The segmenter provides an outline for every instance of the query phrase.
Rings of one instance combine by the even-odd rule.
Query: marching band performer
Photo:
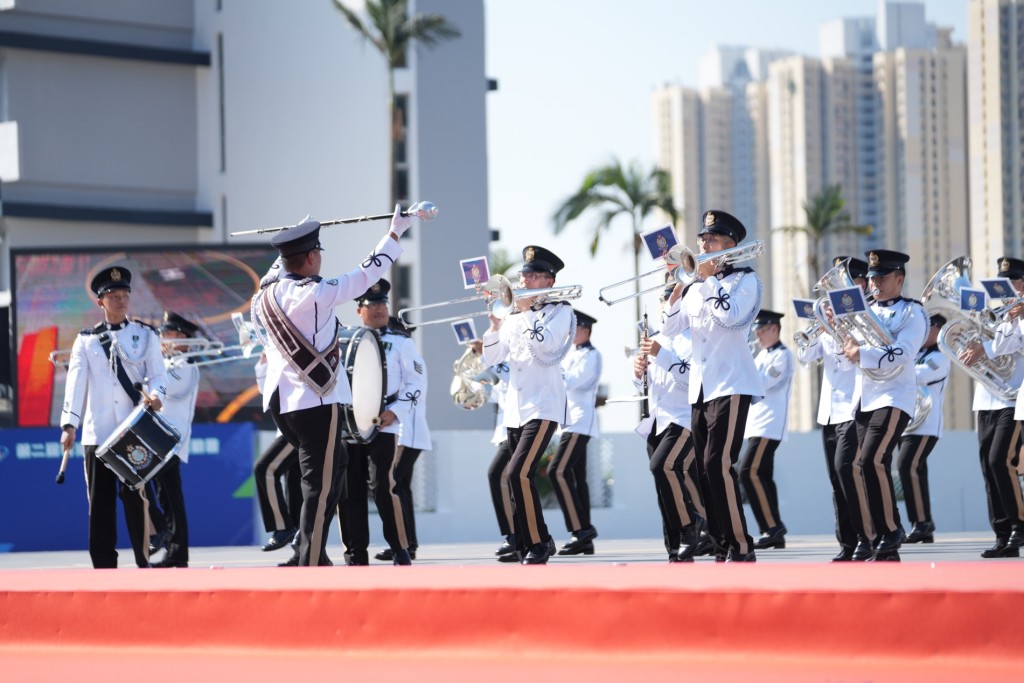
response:
[[[754,360],[766,392],[764,399],[750,407],[743,438],[748,439],[748,448],[740,462],[739,475],[762,535],[755,542],[755,549],[784,548],[787,530],[780,517],[777,488],[773,478],[775,453],[781,441],[786,440],[788,432],[788,409],[794,371],[793,354],[780,340],[782,314],[762,308],[754,319],[754,330],[761,349]]]
[[[692,408],[692,430],[702,484],[702,491],[708,514],[709,533],[717,544],[716,559],[746,562],[756,561],[752,540],[747,531],[735,467],[742,445],[742,436],[751,403],[764,397],[764,388],[747,343],[750,326],[761,304],[762,284],[752,269],[735,267],[710,260],[700,266],[695,281],[685,287],[677,285],[670,299],[662,333],[671,338],[689,328],[693,346],[689,398]],[[746,237],[746,229],[739,220],[724,211],[710,210],[703,213],[703,225],[698,236],[702,256],[734,247]]]
[[[905,533],[901,525],[891,473],[892,454],[915,409],[917,380],[913,368],[917,354],[927,337],[927,316],[919,303],[901,295],[909,255],[889,250],[867,251],[869,289],[874,297],[869,308],[887,328],[893,340],[892,344],[878,347],[860,346],[851,338],[842,349],[848,360],[858,365],[855,392],[857,406],[856,419],[859,448],[853,475],[863,478],[872,522],[876,533],[873,561],[899,561],[899,548],[905,539]],[[891,370],[903,366],[903,371],[885,380],[875,379],[863,370]],[[859,559],[867,550],[859,545],[853,559]]]
[[[383,533],[391,551],[389,559],[396,565],[411,565],[410,537],[402,499],[397,490],[396,469],[398,436],[403,423],[410,428],[410,443],[429,445],[429,432],[425,441],[417,440],[418,414],[425,412],[425,406],[420,405],[426,386],[426,371],[424,362],[408,333],[397,333],[388,327],[389,317],[388,309],[390,284],[387,280],[381,279],[369,287],[357,300],[357,310],[363,325],[377,331],[384,346],[387,372],[385,408],[380,417],[380,429],[369,444],[350,444],[348,448],[350,455],[347,477],[347,494],[339,509],[340,526],[345,547],[346,564],[357,567],[368,564],[369,529],[368,522],[368,492],[371,462],[374,468],[372,491],[383,528]]]
[[[908,519],[913,525],[905,543],[933,543],[935,528],[931,513],[927,459],[942,435],[943,423],[943,403],[951,362],[938,348],[937,339],[942,327],[947,321],[945,317],[937,314],[931,316],[929,332],[925,343],[917,357],[915,367],[918,385],[927,386],[931,394],[931,408],[923,423],[911,432],[905,432],[900,442],[897,460],[897,466],[904,495]]]
[[[689,381],[691,373],[691,346],[689,330],[669,338],[660,333],[641,340],[638,354],[634,360],[634,385],[641,388],[644,372],[648,374],[651,414],[641,422],[635,431],[646,439],[650,470],[654,479],[659,509],[662,517],[664,538],[669,562],[692,562],[700,544],[705,510],[701,497],[695,449],[690,429],[692,412],[689,400]],[[661,298],[664,306],[675,286],[669,285]]]
[[[405,398],[405,402],[414,402],[411,419],[398,422],[399,429],[393,467],[395,489],[400,501],[407,534],[410,559],[416,559],[418,540],[416,533],[414,502],[412,492],[412,480],[417,459],[424,450],[431,451],[432,445],[425,409],[427,399],[428,377],[426,366],[411,337],[411,331],[396,317],[389,317],[387,334],[407,338],[409,342],[403,342],[405,348],[412,347],[418,360],[419,366],[422,370],[421,380],[413,393],[420,392],[418,398]],[[382,561],[394,561],[394,551],[389,547],[376,554],[375,559]],[[373,467],[374,475],[370,479],[375,495],[379,484],[378,476],[380,471]],[[389,339],[385,344],[386,348],[396,348]],[[389,368],[392,361],[388,359]]]
[[[972,410],[977,411],[977,426],[981,467],[986,489],[991,526],[996,536],[996,544],[980,553],[983,558],[1019,557],[1020,549],[1024,544],[1024,501],[1016,469],[1019,462],[1022,437],[1021,415],[1015,415],[1014,403],[997,396],[981,383],[976,383]],[[959,361],[970,368],[985,356],[993,358],[1015,352],[1024,347],[1024,339],[1021,327],[1005,319],[998,326],[993,339],[984,343],[972,342],[959,354]],[[1008,277],[1019,294],[1024,294],[1024,259],[1003,257],[997,263],[998,277]],[[1017,360],[1010,383],[1019,388],[1024,378],[1024,362]],[[1020,389],[1016,404],[1020,405]],[[1019,315],[1019,306],[1012,311]]]
[[[178,345],[172,349],[167,361],[167,399],[161,413],[178,431],[181,436],[181,444],[176,456],[172,456],[158,472],[151,481],[162,515],[168,540],[166,555],[159,561],[151,564],[152,568],[188,567],[189,554],[187,518],[179,464],[188,462],[190,436],[199,386],[200,372],[190,357],[186,363],[174,363],[174,352],[187,352],[192,349],[186,345]],[[166,311],[159,332],[161,339],[194,339],[199,337],[199,327],[177,313]]]
[[[874,534],[862,477],[854,477],[853,465],[857,455],[858,447],[855,417],[856,405],[854,398],[857,369],[845,356],[835,340],[830,334],[822,333],[807,347],[798,347],[797,355],[801,363],[808,364],[820,359],[824,370],[816,422],[822,426],[822,436],[826,465],[833,494],[836,534],[841,550],[831,561],[853,561],[854,552],[858,545],[858,535],[864,539],[863,560],[871,556],[870,540]],[[855,284],[866,289],[868,263],[856,258],[840,256],[832,260],[835,267],[847,261],[847,270]]]
[[[597,531],[590,522],[590,496],[587,478],[587,447],[590,439],[599,435],[596,406],[596,400],[602,365],[601,353],[590,343],[591,335],[596,319],[576,309],[576,329],[572,347],[561,363],[571,424],[564,425],[558,447],[548,466],[548,475],[560,506],[571,538],[558,552],[559,555],[594,554],[593,539],[597,537]]]
[[[303,500],[300,515],[299,566],[331,565],[326,553],[327,532],[339,499],[347,457],[343,441],[339,405],[351,402],[351,389],[338,361],[338,326],[334,308],[360,295],[386,271],[403,250],[398,240],[413,222],[396,207],[389,231],[357,269],[328,280],[320,276],[322,261],[318,222],[308,219],[298,225],[276,234],[270,242],[281,254],[261,283],[261,291],[254,297],[253,306],[268,334],[268,371],[265,384],[264,409],[270,409],[278,428],[299,453]]]
[[[160,410],[167,392],[165,370],[159,339],[153,328],[127,318],[130,296],[131,272],[116,265],[101,271],[91,280],[90,287],[103,311],[104,320],[93,327],[82,330],[76,338],[71,351],[60,423],[62,427],[61,446],[66,451],[72,450],[76,437],[76,429],[81,425],[85,474],[89,505],[89,551],[94,568],[117,568],[117,550],[116,497],[121,498],[137,567],[149,567],[147,527],[148,501],[143,490],[137,491],[119,481],[116,475],[96,458],[97,449],[129,415],[140,399],[154,410]],[[137,388],[145,380],[149,393],[143,393]]]
[[[507,361],[510,371],[506,394],[504,419],[512,455],[507,469],[514,505],[514,531],[517,543],[517,556],[523,564],[545,564],[555,549],[545,522],[535,479],[540,460],[558,424],[567,424],[569,420],[565,386],[559,364],[568,352],[574,338],[575,316],[571,307],[561,302],[535,302],[535,298],[518,298],[515,303],[517,311],[503,320],[490,315],[490,326],[483,336],[484,360],[490,367]],[[539,246],[524,247],[521,285],[528,289],[551,288],[564,264],[555,254]]]

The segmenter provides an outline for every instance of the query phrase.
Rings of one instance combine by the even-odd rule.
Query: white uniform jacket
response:
[[[914,367],[917,355],[926,340],[929,326],[928,318],[920,304],[904,298],[897,298],[884,303],[872,302],[869,307],[889,330],[893,338],[893,345],[883,347],[861,346],[860,360],[855,393],[862,411],[869,412],[887,407],[894,407],[913,417],[915,411],[917,382]],[[896,376],[884,381],[877,381],[866,376],[863,369],[886,370],[900,366],[904,369]]]
[[[753,319],[760,308],[762,291],[760,280],[751,269],[727,267],[716,276],[691,284],[683,296],[666,311],[662,334],[672,337],[687,329],[691,330],[693,358],[689,388],[690,404],[696,403],[702,390],[704,402],[730,395],[751,395],[755,403],[764,396],[764,387],[748,347],[748,336]]]
[[[272,290],[277,299],[284,313],[293,324],[318,351],[323,351],[333,342],[337,334],[334,308],[355,299],[381,278],[402,252],[402,247],[387,235],[377,245],[373,253],[366,258],[359,268],[334,278],[301,278],[288,274],[281,276]],[[334,403],[351,404],[351,390],[344,371],[339,371],[335,387],[322,398],[305,384],[274,344],[270,343],[265,350],[269,362],[263,395],[265,411],[275,391],[279,391],[281,412],[286,413],[307,408]]]
[[[1024,333],[1020,324],[1005,322],[998,325],[993,339],[983,342],[984,349],[989,358],[996,358],[1000,356],[1015,353],[1024,348]],[[1021,393],[1019,389],[1016,404],[998,397],[981,384],[976,382],[975,391],[972,409],[976,411],[1000,410],[1011,407],[1015,407],[1015,420],[1024,419],[1024,410],[1021,406]],[[1014,366],[1014,372],[1009,383],[1019,388],[1024,378],[1024,364],[1018,356]]]
[[[507,384],[510,372],[509,367],[507,363],[502,362],[490,368],[497,378],[488,398],[488,402],[496,404],[497,408],[495,429],[492,435],[491,443],[497,445],[502,443],[508,439],[507,430],[504,424],[504,403]]]
[[[104,334],[97,334],[97,327],[82,331],[76,338],[71,351],[60,424],[82,427],[82,445],[101,445],[127,417],[135,407],[119,381],[113,364],[100,345]],[[136,321],[127,321],[121,325],[105,326],[114,337],[109,351],[116,363],[123,366],[132,385],[145,383],[149,393],[156,393],[165,404],[167,394],[165,370],[159,337],[153,329]]]
[[[565,382],[569,414],[569,425],[563,425],[564,431],[585,435],[593,438],[599,436],[599,427],[597,418],[596,403],[598,386],[602,370],[602,358],[600,352],[589,342],[582,345],[572,347],[561,363],[563,377]]]
[[[189,441],[199,388],[200,374],[199,368],[190,363],[183,366],[167,369],[167,395],[160,414],[169,421],[179,432],[182,438],[180,447],[177,455],[182,463],[187,463],[189,454]]]
[[[779,441],[786,441],[788,434],[788,410],[794,372],[794,361],[792,351],[780,342],[766,349],[761,349],[755,358],[755,363],[760,373],[765,389],[764,399],[750,407],[746,423],[744,438],[762,437]]]
[[[944,394],[952,362],[939,349],[937,345],[922,348],[917,357],[915,367],[918,386],[926,386],[931,395],[931,409],[921,426],[912,432],[912,435],[942,437],[943,429],[943,416]]]
[[[688,430],[691,428],[692,410],[689,400],[689,381],[691,373],[691,358],[692,348],[689,331],[685,331],[670,339],[662,334],[652,336],[661,346],[657,356],[649,358],[648,373],[649,405],[650,416],[642,421],[634,431],[646,439],[654,429],[656,434],[660,434],[671,424],[676,424]],[[634,378],[634,384],[639,391],[642,386],[642,380]]]
[[[398,420],[379,431],[398,435],[397,444],[411,448],[432,450],[431,437],[426,418],[427,371],[424,361],[411,337],[386,328],[378,331],[385,349],[387,368],[387,399],[385,410],[391,410]]]
[[[546,304],[537,311],[530,310],[508,315],[497,332],[488,331],[483,336],[484,361],[490,366],[506,361],[511,369],[505,396],[504,423],[507,428],[519,428],[532,420],[549,420],[561,424],[569,423],[565,388],[560,363],[572,341],[575,331],[575,316],[570,306],[562,304]]]
[[[820,358],[823,364],[823,380],[816,422],[821,425],[840,424],[855,419],[856,405],[854,398],[857,370],[857,366],[847,359],[832,337],[824,333],[806,348],[798,348],[797,355],[801,363],[807,364],[812,363]]]

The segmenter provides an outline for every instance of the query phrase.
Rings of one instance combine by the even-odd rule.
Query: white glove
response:
[[[391,221],[390,231],[399,237],[411,227],[413,223],[412,217],[401,215],[401,208],[400,204],[396,204],[394,214]]]
[[[267,272],[260,281],[260,289],[262,289],[276,281],[277,281],[282,273],[282,260],[279,256],[272,264]]]

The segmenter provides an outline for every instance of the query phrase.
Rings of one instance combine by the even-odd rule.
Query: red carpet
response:
[[[1024,575],[1018,563],[863,565],[704,565],[604,565],[533,567],[452,567],[372,568],[4,571],[0,576],[0,659],[6,680],[101,680],[109,665],[138,671],[152,681],[233,675],[242,680],[290,680],[296,673],[339,672],[372,676],[379,680],[515,680],[530,679],[645,680],[668,671],[721,680],[1010,680],[1019,675],[1019,619],[1024,610]]]

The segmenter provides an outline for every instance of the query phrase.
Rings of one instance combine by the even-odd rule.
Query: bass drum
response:
[[[351,405],[342,405],[342,421],[346,442],[366,444],[372,441],[379,429],[379,418],[386,404],[387,372],[384,346],[377,332],[367,327],[343,328],[339,333],[339,350],[353,395]]]

